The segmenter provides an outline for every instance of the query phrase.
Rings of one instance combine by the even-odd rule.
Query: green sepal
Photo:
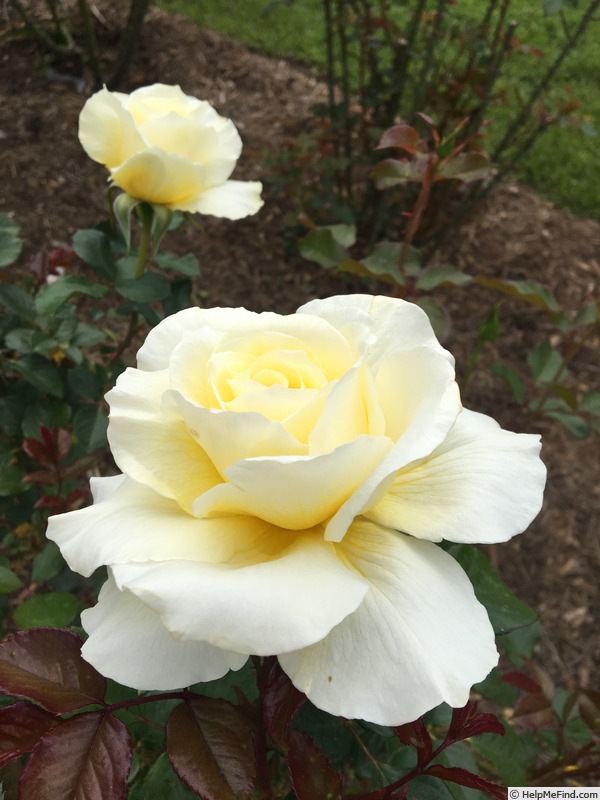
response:
[[[113,204],[113,212],[126,241],[127,252],[129,252],[131,244],[131,215],[133,211],[142,201],[125,193],[123,193],[117,196]]]
[[[155,258],[158,252],[160,243],[165,233],[169,230],[173,217],[173,211],[169,208],[163,205],[155,204],[149,204],[152,211],[151,236],[152,238],[152,257]]]

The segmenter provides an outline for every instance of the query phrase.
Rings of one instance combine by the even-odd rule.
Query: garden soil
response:
[[[202,233],[189,226],[170,234],[165,247],[178,252],[194,251],[200,260],[202,273],[195,281],[195,300],[203,306],[243,306],[258,311],[269,309],[289,313],[309,299],[354,290],[352,283],[290,254],[283,224],[294,203],[273,178],[277,158],[288,159],[298,137],[311,129],[311,104],[324,98],[324,86],[308,70],[285,61],[268,59],[210,31],[202,30],[184,18],[151,9],[124,91],[155,82],[178,83],[187,93],[207,99],[237,124],[246,146],[234,177],[264,180],[266,203],[260,214],[237,223],[205,217]],[[490,414],[511,430],[540,432],[549,475],[543,510],[528,531],[508,543],[487,548],[489,554],[509,586],[537,611],[546,631],[536,655],[558,683],[600,689],[600,482],[598,438],[577,440],[551,420],[534,418],[514,402],[508,388],[486,369],[478,369],[463,391],[465,405]],[[37,252],[68,245],[76,229],[93,226],[105,216],[106,173],[83,153],[77,138],[77,116],[91,88],[74,77],[46,70],[33,42],[9,40],[4,34],[17,22],[3,17],[0,9],[0,189],[0,212],[10,214],[21,226],[26,245],[21,270]],[[440,258],[470,272],[514,279],[531,278],[548,284],[567,308],[576,309],[597,290],[600,276],[600,224],[570,216],[522,185],[508,183],[495,190]],[[483,365],[502,359],[523,372],[528,352],[553,330],[545,312],[507,298],[501,307],[502,335],[483,355]],[[456,356],[458,365],[464,365],[476,341],[478,324],[499,297],[490,290],[468,288],[442,291],[452,321],[446,345]],[[573,385],[580,390],[599,389],[598,339],[589,339],[576,355],[570,367]],[[562,335],[553,332],[555,345],[565,344]],[[0,275],[1,280],[11,280],[11,267]]]

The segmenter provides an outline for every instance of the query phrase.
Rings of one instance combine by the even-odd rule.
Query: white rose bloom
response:
[[[109,169],[112,182],[134,198],[177,210],[207,214],[230,219],[239,219],[257,212],[263,204],[260,195],[262,187],[261,183],[228,180],[242,151],[242,142],[233,122],[219,115],[209,103],[184,94],[179,86],[156,84],[135,91],[128,95],[103,89],[87,100],[79,118],[79,139],[87,154]]]
[[[493,629],[461,566],[434,542],[501,542],[522,531],[540,509],[545,478],[538,436],[505,432],[489,417],[462,409],[451,355],[438,344],[426,315],[415,305],[396,299],[358,295],[312,301],[290,316],[221,308],[191,308],[167,318],[151,332],[138,354],[138,368],[128,368],[107,397],[111,408],[108,441],[123,475],[93,480],[94,506],[51,518],[48,531],[73,569],[87,576],[104,564],[110,575],[96,606],[81,615],[88,637],[83,656],[105,675],[137,689],[173,689],[217,678],[243,665],[249,655],[276,655],[292,682],[317,706],[333,714],[392,726],[411,721],[443,701],[458,708],[466,703],[471,685],[483,679],[497,662]]]

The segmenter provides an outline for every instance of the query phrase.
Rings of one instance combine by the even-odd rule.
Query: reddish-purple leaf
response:
[[[125,725],[117,718],[101,712],[89,712],[66,719],[43,736],[31,754],[22,773],[19,784],[19,796],[25,800],[57,800],[61,798],[76,800],[125,800],[127,779],[131,765],[132,751],[130,735]]]
[[[527,694],[520,698],[515,704],[513,713],[512,722],[515,728],[528,731],[537,731],[551,726],[554,720],[554,712],[550,701],[542,692],[535,694]]]
[[[400,123],[385,131],[383,134],[379,143],[375,149],[394,148],[400,148],[412,154],[417,150],[420,138],[416,129],[404,123]]]
[[[416,748],[418,765],[422,766],[430,761],[432,754],[432,742],[422,717],[413,722],[395,727],[393,730],[403,744]]]
[[[293,789],[298,800],[337,800],[341,799],[342,785],[341,776],[332,768],[325,755],[307,734],[298,730],[294,730],[289,734],[288,741],[287,761]]]
[[[446,736],[446,742],[452,742],[459,741],[486,733],[492,733],[500,735],[505,735],[505,729],[501,722],[492,713],[479,713],[477,710],[477,704],[473,702],[469,701],[464,707],[453,710],[451,723]]]
[[[294,716],[306,700],[306,696],[294,687],[289,678],[283,671],[277,661],[269,674],[263,697],[263,711],[264,723],[271,738],[276,745],[282,749],[286,750],[286,729]]]
[[[106,679],[81,657],[80,650],[82,643],[81,637],[69,631],[49,628],[34,628],[16,633],[0,644],[0,691],[19,697],[35,700],[47,709],[55,713],[66,713],[89,705],[103,702],[106,689]]]
[[[504,787],[459,767],[448,767],[437,764],[430,767],[425,774],[440,778],[442,780],[454,783],[481,791],[499,800],[506,800],[507,796],[507,789]]]
[[[168,756],[177,775],[189,788],[205,800],[246,800],[251,797],[254,783],[255,769],[252,731],[246,719],[235,706],[225,700],[202,697],[194,697],[176,707],[169,718],[166,728],[166,744]]]
[[[541,691],[540,685],[532,678],[523,672],[518,670],[506,672],[502,677],[502,681],[519,689],[528,693],[535,694]]]
[[[23,754],[31,751],[42,736],[59,722],[57,718],[37,706],[25,701],[21,701],[0,710],[0,766]]]
[[[54,485],[57,481],[57,474],[47,470],[39,470],[27,474],[23,480],[28,483],[39,483],[45,485]]]
[[[32,438],[23,439],[22,447],[24,452],[32,459],[38,463],[47,466],[53,466],[53,454],[52,450],[49,450],[45,442],[41,442]]]

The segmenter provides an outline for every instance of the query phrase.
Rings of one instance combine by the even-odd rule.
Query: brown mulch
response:
[[[538,612],[547,632],[538,654],[555,679],[599,689],[600,643],[600,565],[598,437],[578,442],[557,424],[543,419],[534,421],[512,402],[507,388],[485,370],[478,370],[465,392],[465,404],[493,415],[508,429],[541,431],[549,477],[543,510],[528,532],[507,544],[494,547],[491,554],[506,582]],[[0,212],[10,214],[21,224],[28,258],[41,249],[68,244],[76,229],[93,226],[104,217],[105,173],[85,156],[77,140],[77,116],[90,89],[78,91],[71,80],[45,73],[33,42],[8,43],[0,57]],[[274,153],[284,153],[295,131],[302,131],[310,117],[310,105],[324,96],[323,86],[310,72],[284,61],[267,59],[223,37],[198,28],[185,19],[152,8],[125,91],[152,82],[179,83],[187,93],[207,99],[237,124],[246,146],[235,177],[264,180],[272,166]],[[567,308],[576,308],[597,289],[600,276],[600,224],[568,215],[523,186],[512,183],[497,189],[467,224],[444,257],[473,274],[483,273],[508,278],[532,278],[548,284]],[[269,309],[288,313],[310,298],[346,291],[346,284],[303,259],[286,257],[283,222],[285,211],[271,195],[259,215],[237,223],[206,218],[204,236],[189,227],[171,236],[170,249],[197,253],[203,272],[197,280],[196,296],[203,305],[245,306],[257,311]],[[503,335],[483,356],[486,363],[502,358],[521,369],[530,349],[552,330],[545,313],[508,300],[502,305]],[[456,355],[459,365],[465,363],[475,340],[477,324],[498,298],[489,289],[446,292],[453,325],[447,345]],[[582,390],[599,388],[598,341],[589,341],[570,366],[576,385]]]

